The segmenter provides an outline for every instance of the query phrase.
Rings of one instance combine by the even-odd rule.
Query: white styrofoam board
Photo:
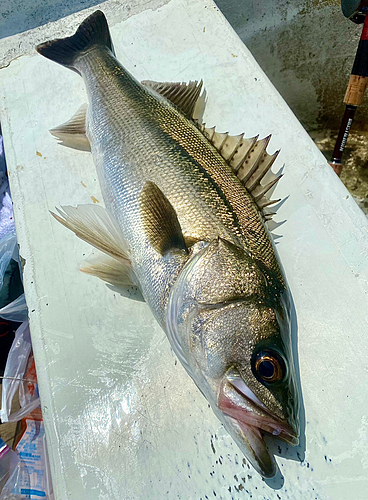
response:
[[[137,78],[167,81],[184,81],[203,78],[209,96],[205,122],[232,133],[246,132],[246,136],[274,134],[268,150],[282,149],[276,165],[285,164],[284,176],[274,196],[289,196],[276,219],[288,221],[276,231],[283,236],[278,246],[296,307],[299,360],[306,422],[300,449],[284,451],[278,461],[282,474],[265,483],[243,460],[241,455],[170,350],[168,342],[145,305],[116,296],[98,280],[78,272],[78,267],[91,248],[55,222],[47,212],[56,206],[91,202],[91,197],[103,202],[90,154],[59,147],[47,130],[68,119],[85,99],[83,81],[77,75],[37,55],[23,55],[1,71],[0,110],[21,255],[25,258],[24,279],[55,490],[57,499],[168,499],[230,498],[307,499],[340,500],[353,494],[355,500],[365,499],[368,481],[367,412],[368,378],[366,319],[368,283],[368,222],[326,161],[213,3],[196,0],[175,0],[152,10],[150,1],[137,13],[121,21],[115,16],[108,17],[117,57]],[[57,26],[57,36],[71,34],[69,18]],[[45,39],[49,39],[53,24],[45,26]],[[110,1],[101,6],[108,14]],[[79,20],[94,8],[77,15]]]

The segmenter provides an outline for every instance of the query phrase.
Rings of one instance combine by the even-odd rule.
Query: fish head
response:
[[[298,398],[290,339],[290,317],[286,287],[278,287],[260,263],[255,261],[249,253],[227,241],[220,238],[204,246],[189,259],[171,292],[167,314],[167,327],[172,344],[182,363],[207,399],[229,433],[258,472],[265,477],[273,477],[277,471],[274,459],[269,453],[263,437],[264,432],[273,435],[293,445],[298,444],[299,429],[298,425]]]

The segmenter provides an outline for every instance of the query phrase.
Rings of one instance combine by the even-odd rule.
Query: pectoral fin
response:
[[[141,214],[142,224],[150,243],[157,252],[163,255],[172,250],[176,250],[188,252],[178,219],[175,211],[170,202],[154,182],[147,182],[143,187],[140,198]]]
[[[72,117],[70,120],[53,129],[50,130],[50,133],[60,140],[62,145],[76,149],[86,151],[90,151],[91,149],[89,141],[86,135],[86,115],[88,104],[83,104]]]

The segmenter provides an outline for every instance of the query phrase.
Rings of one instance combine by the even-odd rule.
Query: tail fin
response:
[[[99,9],[83,21],[73,36],[46,42],[37,46],[36,50],[42,55],[56,62],[72,69],[78,72],[74,66],[74,61],[81,53],[85,53],[92,47],[98,45],[108,47],[113,53],[113,48],[108,26],[105,16]]]

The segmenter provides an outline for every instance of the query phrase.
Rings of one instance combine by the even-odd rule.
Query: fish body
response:
[[[99,10],[84,22],[73,37],[44,43],[37,48],[40,53],[78,72],[85,81],[89,105],[73,122],[75,128],[80,121],[94,159],[108,215],[87,215],[88,209],[78,207],[79,212],[65,208],[58,220],[108,255],[110,260],[93,264],[88,271],[114,284],[133,284],[138,287],[157,320],[167,334],[175,352],[222,422],[254,466],[264,476],[273,476],[277,469],[267,450],[260,430],[275,434],[295,445],[297,441],[298,429],[297,415],[298,406],[290,341],[289,292],[260,208],[239,177],[205,130],[188,115],[188,103],[163,97],[154,85],[142,85],[116,60],[104,15]],[[73,134],[72,127],[65,126],[64,132]],[[100,224],[103,228],[98,231],[89,229]],[[197,96],[192,97],[194,107]]]
[[[174,105],[142,85],[122,67],[110,51],[102,46],[80,58],[76,64],[85,81],[89,99],[89,106],[87,114],[87,133],[107,208],[119,224],[130,249],[130,253],[138,279],[144,289],[144,295],[162,326],[164,322],[164,308],[154,304],[158,294],[162,296],[162,285],[159,292],[152,285],[152,277],[156,266],[155,255],[140,222],[141,209],[139,199],[143,187],[147,181],[153,181],[168,198],[176,211],[184,236],[200,241],[210,241],[219,236],[246,249],[251,249],[265,257],[275,271],[280,271],[271,243],[256,204],[215,148],[209,146],[208,141],[193,123],[188,120]],[[146,271],[149,279],[141,278]]]

